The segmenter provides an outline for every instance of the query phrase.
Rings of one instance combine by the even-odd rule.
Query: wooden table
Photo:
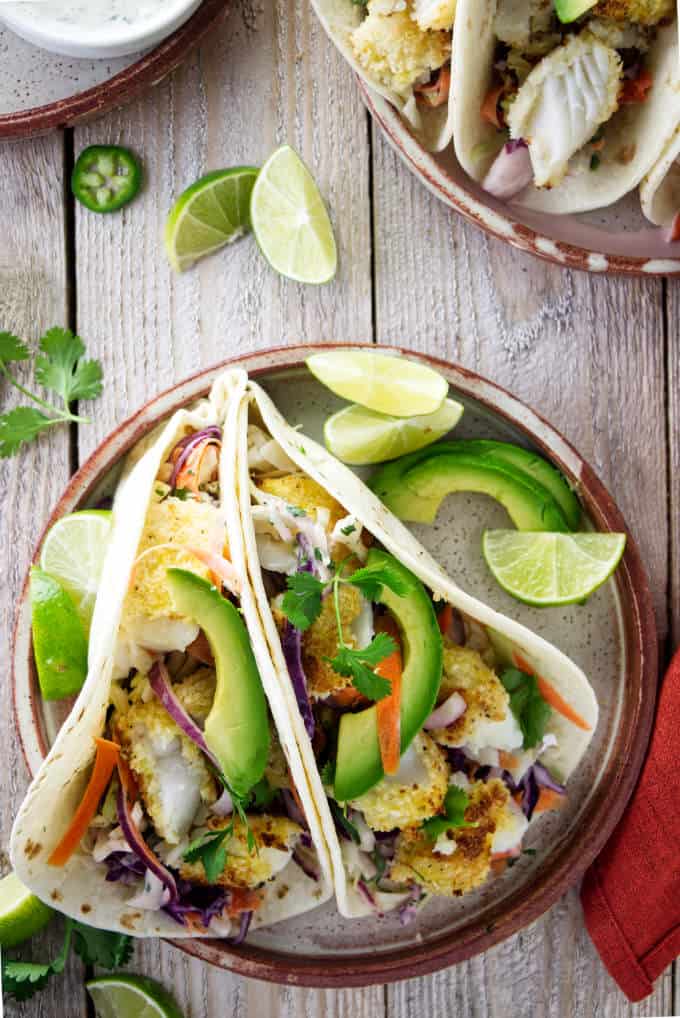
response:
[[[117,422],[172,382],[235,353],[304,340],[395,342],[460,362],[509,387],[562,429],[610,486],[642,548],[652,584],[662,645],[680,636],[679,544],[669,526],[679,512],[680,288],[655,279],[627,280],[575,274],[523,256],[465,224],[416,183],[369,123],[351,74],[323,34],[304,0],[240,1],[203,49],[143,100],[90,125],[29,142],[0,146],[0,326],[34,339],[49,325],[69,323],[105,365],[105,392],[92,408],[93,424],[70,432],[62,427],[0,467],[1,622],[4,648],[9,645],[15,598],[41,527],[70,474]],[[668,1015],[680,1013],[680,980],[668,970],[647,1002],[631,1007],[605,972],[585,933],[577,893],[571,892],[538,922],[481,957],[435,976],[362,991],[320,991],[270,987],[203,966],[170,947],[153,942],[137,947],[132,970],[152,974],[173,988],[186,1015],[192,1018],[334,1018],[428,1018]],[[341,255],[337,281],[319,289],[299,287],[273,275],[251,242],[244,242],[179,278],[170,273],[160,240],[166,214],[176,194],[210,168],[261,161],[280,142],[293,144],[312,167],[330,207]],[[67,192],[73,153],[94,142],[131,144],[143,157],[148,181],[142,197],[123,213],[104,218],[75,207]],[[0,677],[4,710],[0,738],[0,848],[6,848],[12,816],[29,781],[11,717],[7,650]],[[79,964],[72,964],[67,974],[27,1005],[7,1005],[5,1014],[77,1018],[88,1012]],[[11,405],[15,394],[2,384],[2,405]]]

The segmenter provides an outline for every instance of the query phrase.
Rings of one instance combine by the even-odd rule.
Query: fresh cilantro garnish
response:
[[[509,668],[504,671],[500,677],[502,683],[510,697],[510,706],[523,734],[523,749],[533,748],[539,744],[545,733],[546,727],[551,715],[551,708],[540,693],[536,677],[523,672],[516,668]]]
[[[314,549],[314,556],[316,560],[317,561],[322,562],[323,560],[323,556],[321,550],[317,547],[315,548]]]
[[[190,863],[200,861],[203,865],[208,883],[215,884],[225,868],[228,856],[228,843],[234,833],[236,816],[240,819],[246,828],[246,840],[248,851],[252,855],[256,850],[256,843],[245,812],[245,802],[232,793],[232,799],[235,813],[227,826],[221,829],[208,831],[200,835],[192,841],[184,853],[183,858]],[[256,786],[251,792],[251,797],[255,792]]]
[[[110,969],[124,966],[129,962],[133,948],[132,939],[126,935],[92,928],[69,918],[66,922],[62,947],[55,959],[48,963],[26,962],[2,958],[2,991],[21,1001],[30,999],[36,992],[43,989],[52,976],[63,972],[72,945],[85,964],[92,965],[96,964]]]
[[[348,536],[352,534],[352,533],[356,531],[356,525],[351,524],[341,528],[341,532],[344,536]]]
[[[338,674],[352,678],[354,687],[367,698],[374,701],[379,700],[389,695],[391,691],[391,681],[377,674],[373,669],[382,661],[396,650],[396,643],[389,634],[380,631],[366,648],[354,649],[342,644],[334,658],[326,658]]]
[[[594,171],[598,169],[601,163],[601,159],[600,154],[596,152],[591,155],[590,164],[590,170]]]
[[[444,815],[437,815],[423,822],[422,828],[429,840],[436,841],[439,836],[451,829],[476,826],[477,825],[465,822],[465,812],[469,804],[469,798],[465,790],[455,785],[449,787],[444,800]]]
[[[295,506],[290,505],[286,505],[286,509],[291,516],[296,517],[303,517],[307,516],[306,511],[302,508]]]
[[[354,843],[359,844],[361,839],[358,831],[356,827],[349,819],[345,811],[341,808],[339,804],[332,799],[328,799],[332,815],[337,823]]]
[[[324,786],[333,786],[335,775],[335,764],[332,759],[328,759],[321,769],[320,773],[321,781]]]
[[[295,628],[304,631],[317,619],[321,611],[322,596],[326,585],[312,574],[305,572],[299,572],[287,577],[288,589],[284,595],[282,603],[283,612]]]
[[[57,406],[44,400],[27,389],[8,370],[8,363],[29,360],[30,350],[19,338],[8,332],[0,332],[0,371],[15,388],[41,408],[19,406],[0,416],[0,457],[9,457],[16,453],[22,444],[33,440],[43,431],[54,425],[68,421],[87,423],[90,419],[71,412],[71,404],[78,400],[96,398],[102,391],[102,369],[98,361],[82,359],[86,349],[81,339],[67,329],[56,327],[47,331],[40,340],[41,353],[36,359],[36,377],[39,383],[59,398],[63,405]]]

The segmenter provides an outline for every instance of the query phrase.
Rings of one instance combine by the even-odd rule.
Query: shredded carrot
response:
[[[256,911],[262,903],[262,892],[252,889],[237,887],[232,887],[229,892],[229,902],[227,908],[227,913],[229,917],[236,917],[243,912]]]
[[[223,585],[229,590],[235,593],[239,593],[241,588],[239,577],[232,563],[222,555],[194,547],[189,547],[188,551],[201,561],[209,568],[212,582],[220,589]]]
[[[493,856],[491,857],[490,868],[492,873],[496,876],[500,876],[506,869],[508,865],[508,858],[497,858]]]
[[[491,857],[492,861],[506,860],[512,858],[518,858],[521,854],[521,850],[518,846],[511,849],[500,852],[492,853]]]
[[[450,67],[442,67],[436,77],[429,83],[415,86],[414,91],[417,101],[428,107],[436,108],[446,103],[449,97],[451,78],[451,74]]]
[[[349,685],[346,687],[336,691],[329,697],[327,702],[332,706],[338,708],[344,708],[355,707],[364,704],[370,703],[354,686]]]
[[[138,793],[137,784],[133,773],[124,757],[120,754],[117,761],[118,772],[121,784],[126,794],[128,802],[135,802],[138,797]]]
[[[453,608],[450,604],[446,604],[439,612],[437,616],[438,625],[441,632],[444,636],[448,633],[452,625],[453,619]]]
[[[566,796],[550,788],[542,787],[534,810],[534,814],[542,813],[547,811],[559,809],[563,806]]]
[[[196,494],[199,492],[199,487],[201,467],[204,458],[207,452],[210,447],[219,447],[219,442],[213,438],[208,438],[191,451],[177,476],[175,484],[175,488],[187,489]]]
[[[502,129],[504,125],[500,117],[498,105],[501,98],[505,90],[505,85],[501,84],[491,88],[487,93],[482,104],[481,111],[482,118],[497,128]]]
[[[547,680],[536,674],[534,670],[518,652],[513,652],[514,661],[518,668],[530,675],[535,675],[539,691],[544,700],[556,711],[579,728],[585,731],[590,731],[591,727],[564,699]]]
[[[48,859],[48,865],[59,867],[65,865],[77,849],[91,821],[96,814],[101,799],[108,786],[114,769],[120,758],[120,747],[114,742],[101,738],[95,738],[96,754],[93,768],[87,787],[74,816],[66,831]]]
[[[653,85],[653,78],[649,70],[643,67],[640,71],[637,77],[630,79],[625,79],[623,83],[618,97],[620,104],[638,104],[646,101],[649,93]]]
[[[378,663],[375,669],[375,673],[391,681],[391,694],[376,702],[378,737],[383,767],[385,774],[393,774],[398,771],[400,759],[400,726],[401,684],[403,667],[398,628],[390,616],[378,620],[377,630],[389,633],[396,642],[396,650]]]
[[[519,760],[517,756],[507,751],[499,750],[499,764],[502,769],[510,771],[519,764]]]

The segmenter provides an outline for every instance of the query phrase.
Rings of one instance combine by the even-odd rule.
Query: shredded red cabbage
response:
[[[467,772],[468,758],[462,749],[458,748],[447,748],[446,751],[448,761],[453,772]]]
[[[164,906],[163,910],[179,923],[185,926],[190,920],[200,923],[204,928],[208,929],[213,918],[222,916],[229,903],[229,894],[225,889],[220,887],[196,885],[180,879],[177,882],[177,899]]]
[[[409,924],[415,920],[417,916],[418,906],[424,895],[422,887],[415,883],[410,886],[411,892],[409,897],[400,907],[398,912],[400,925],[405,926]]]
[[[175,879],[171,872],[165,867],[145,842],[132,817],[126,791],[121,781],[117,796],[117,807],[118,821],[124,836],[132,851],[143,863],[163,884],[170,896],[170,903],[177,901],[178,893]]]
[[[219,762],[209,749],[202,731],[185,710],[177,698],[172,688],[166,666],[160,661],[156,661],[152,667],[149,676],[149,682],[153,691],[168,713],[186,736],[205,754],[219,773],[221,769]]]
[[[136,884],[139,878],[143,878],[146,870],[146,865],[137,855],[131,852],[122,852],[118,851],[110,854],[104,861],[107,868],[107,874],[105,878],[107,882],[121,882],[129,885]]]
[[[302,647],[301,643],[302,633],[287,620],[283,633],[282,648],[300,712],[309,738],[313,738],[315,730],[315,721],[307,689],[307,682],[302,661]]]
[[[240,913],[240,923],[239,930],[236,936],[232,938],[229,938],[228,942],[233,946],[238,946],[244,942],[248,933],[253,916],[253,911],[245,911]]]
[[[539,798],[541,787],[549,788],[561,794],[566,794],[565,786],[557,782],[550,774],[543,764],[535,762],[527,771],[519,783],[518,787],[522,792],[521,807],[527,819],[531,820]]]
[[[193,449],[198,445],[207,439],[211,440],[216,444],[221,442],[222,434],[221,429],[216,426],[209,426],[182,439],[176,444],[175,449],[182,449],[174,464],[171,476],[168,483],[171,489],[175,488],[178,476],[180,473]]]
[[[295,798],[289,789],[283,787],[280,792],[286,812],[289,818],[306,830],[307,824],[306,819]]]

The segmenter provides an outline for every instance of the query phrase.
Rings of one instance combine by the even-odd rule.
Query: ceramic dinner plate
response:
[[[606,841],[634,786],[649,736],[655,696],[657,653],[653,612],[645,572],[630,534],[624,559],[613,578],[583,605],[537,610],[514,601],[495,584],[483,561],[480,545],[483,528],[508,526],[505,511],[489,498],[461,493],[447,497],[434,526],[414,526],[415,533],[457,582],[470,593],[549,639],[574,659],[588,674],[600,702],[600,723],[585,760],[570,781],[568,803],[560,813],[546,815],[530,828],[527,846],[537,850],[478,891],[462,898],[428,903],[412,924],[403,928],[394,914],[381,919],[344,920],[331,905],[253,934],[242,947],[234,948],[215,940],[176,943],[183,950],[227,969],[277,982],[337,987],[380,983],[429,972],[474,955],[506,937],[544,912],[579,877]],[[454,437],[487,437],[516,442],[550,458],[578,490],[591,525],[598,530],[625,531],[625,523],[609,494],[577,452],[543,419],[505,391],[465,369],[409,352],[408,356],[430,363],[450,380],[451,394],[466,407]],[[155,424],[185,403],[205,394],[222,365],[188,380],[154,399],[111,434],[73,478],[48,525],[62,514],[95,504],[114,487],[123,454]],[[324,419],[341,404],[306,371],[304,358],[324,347],[276,348],[229,362],[244,366],[267,390],[288,419],[312,437],[321,438]],[[29,768],[34,773],[67,712],[68,704],[47,705],[40,700],[31,654],[29,605],[24,587],[16,623],[13,664],[16,719]]]

